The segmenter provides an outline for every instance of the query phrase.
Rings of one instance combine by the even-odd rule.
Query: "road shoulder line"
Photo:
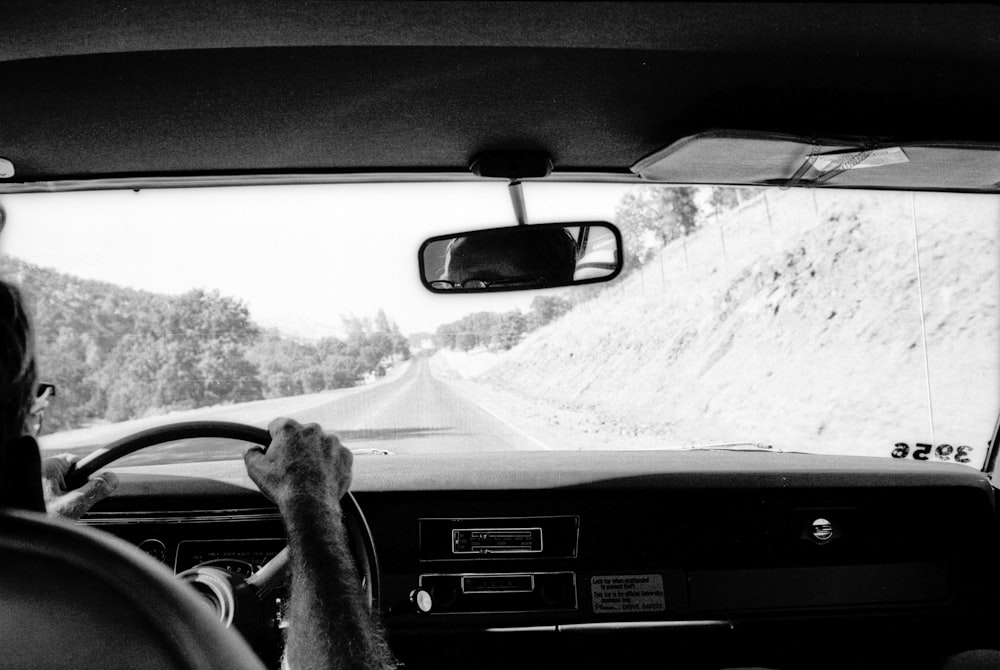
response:
[[[469,401],[473,403],[481,410],[497,420],[516,433],[536,444],[543,450],[551,451],[554,449],[547,445],[539,439],[529,434],[495,412],[489,409],[477,401],[466,398]]]

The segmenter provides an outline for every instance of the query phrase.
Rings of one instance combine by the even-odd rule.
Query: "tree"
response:
[[[529,315],[529,328],[533,330],[548,324],[564,315],[572,309],[573,305],[569,300],[559,296],[537,296],[533,298]]]
[[[303,389],[301,383],[294,378],[292,374],[282,371],[278,371],[264,374],[263,382],[266,392],[266,397],[286,397],[303,394]]]
[[[407,360],[411,357],[409,339],[401,333],[399,327],[395,322],[390,322],[390,335],[392,343],[392,354],[399,357],[403,360]]]
[[[367,344],[361,347],[359,354],[359,360],[364,372],[373,372],[378,367],[383,357],[382,352],[378,347]]]
[[[245,348],[234,344],[214,341],[208,343],[201,353],[196,370],[204,381],[204,394],[200,402],[205,405],[215,404],[223,402],[243,402],[263,399],[263,385],[259,378],[259,369],[245,357]]]
[[[302,388],[304,393],[315,393],[323,391],[327,388],[327,380],[324,369],[322,365],[314,365],[295,372],[294,378]]]
[[[437,348],[445,348],[453,350],[457,348],[457,344],[456,340],[458,331],[457,323],[441,324],[436,330],[434,337],[434,343]]]
[[[723,211],[735,208],[742,202],[741,189],[733,187],[712,186],[708,202],[714,211]]]
[[[248,355],[249,359],[258,367],[262,380],[262,392],[267,397],[282,397],[299,394],[305,392],[299,372],[312,367],[319,363],[318,349],[309,345],[283,336],[276,331],[270,331],[260,336]]]
[[[354,386],[360,378],[360,366],[356,359],[343,355],[334,355],[325,358],[322,365],[325,377],[326,387],[332,389]]]
[[[346,342],[335,337],[327,337],[318,341],[316,348],[320,358],[325,359],[334,356],[343,356],[347,349]]]
[[[717,211],[722,212],[733,209],[739,206],[744,202],[758,195],[763,190],[758,188],[734,187],[712,186],[708,203],[713,212]]]
[[[392,329],[389,321],[383,309],[379,308],[376,314],[374,322],[374,331],[378,333],[389,333]]]
[[[392,334],[393,342],[393,353],[401,358],[401,360],[409,360],[411,356],[411,352],[408,338],[397,331]]]
[[[171,401],[168,392],[174,388],[165,377],[164,372],[169,373],[164,349],[161,343],[147,333],[139,332],[125,335],[108,357],[106,364],[93,376],[97,384],[103,391],[106,403],[102,417],[112,421],[120,421],[138,417],[150,408],[167,406]]]
[[[181,295],[171,306],[166,315],[166,332],[170,334],[169,363],[179,385],[171,394],[173,405],[178,403],[198,406],[261,398],[262,388],[258,379],[258,370],[246,357],[247,350],[259,334],[259,329],[251,322],[248,308],[240,301],[212,292],[197,289]]]
[[[477,340],[475,335],[470,332],[461,332],[456,335],[455,342],[455,348],[460,351],[469,351],[477,345]]]
[[[622,234],[624,247],[625,272],[630,272],[645,263],[660,249],[672,240],[688,235],[696,228],[698,208],[695,199],[696,189],[690,187],[641,186],[625,195],[616,210],[616,222]]]
[[[103,353],[89,332],[80,333],[68,328],[63,328],[50,341],[38,343],[39,372],[43,380],[51,380],[57,383],[58,393],[51,403],[44,422],[49,430],[58,431],[85,423],[90,417],[103,415],[105,400],[99,386],[93,377],[95,369],[101,367]]]
[[[498,333],[496,338],[497,348],[504,350],[509,349],[519,343],[524,334],[527,330],[527,320],[523,314],[518,310],[514,310],[501,315]]]
[[[295,340],[274,330],[262,332],[252,320],[244,302],[199,288],[174,298],[73,277],[12,258],[5,258],[4,276],[31,289],[25,295],[39,329],[36,337],[43,378],[58,385],[60,391],[45,422],[52,428],[69,429],[102,420],[120,421],[166,410],[293,395],[355,385],[365,373],[385,374],[385,360],[409,357],[409,341],[383,310],[371,317],[344,317],[347,340],[331,337],[315,342]]]
[[[387,358],[391,358],[394,352],[395,344],[391,333],[379,331],[368,336],[368,345],[377,351],[379,356],[377,363]]]
[[[374,322],[369,318],[343,317],[347,333],[346,354],[357,360],[360,365],[359,373],[362,375],[368,373],[377,373],[385,359],[390,359],[398,353],[409,355],[409,350],[404,338],[398,333],[398,327],[388,319],[383,310],[379,309]]]

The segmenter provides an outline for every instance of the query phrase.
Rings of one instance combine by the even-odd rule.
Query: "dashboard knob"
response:
[[[415,613],[423,615],[429,613],[433,607],[433,600],[431,595],[427,590],[420,588],[416,588],[411,591],[409,595],[409,601]]]

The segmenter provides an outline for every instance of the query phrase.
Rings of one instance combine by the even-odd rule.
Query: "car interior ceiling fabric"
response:
[[[693,133],[722,128],[828,136],[858,135],[885,140],[939,139],[985,141],[995,137],[996,97],[988,83],[996,80],[995,6],[857,5],[847,14],[838,5],[619,3],[309,3],[301,8],[273,0],[218,2],[199,9],[197,21],[187,21],[185,3],[125,7],[110,1],[68,3],[55,12],[48,3],[14,2],[0,24],[0,77],[6,89],[0,101],[0,156],[15,164],[13,182],[102,176],[380,170],[465,170],[476,153],[493,148],[547,151],[559,171],[606,170],[628,176],[632,163]]]

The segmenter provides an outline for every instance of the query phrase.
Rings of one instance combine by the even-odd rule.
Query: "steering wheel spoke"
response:
[[[259,599],[264,600],[285,582],[289,557],[289,551],[287,546],[246,580],[247,584],[253,587]]]

